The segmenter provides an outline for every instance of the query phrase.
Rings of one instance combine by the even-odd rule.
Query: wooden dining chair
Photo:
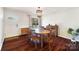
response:
[[[38,46],[40,43],[40,35],[35,33],[32,33],[31,36],[31,41],[33,45],[34,43],[35,48],[38,48]]]
[[[48,50],[51,51],[52,49],[53,39],[49,37],[52,37],[48,34],[49,35],[44,35],[44,48],[48,47]]]

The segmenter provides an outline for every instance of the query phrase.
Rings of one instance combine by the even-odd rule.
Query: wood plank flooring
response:
[[[36,48],[35,49],[35,45],[31,42],[29,40],[27,36],[28,35],[22,35],[24,36],[20,36],[13,38],[5,39],[4,43],[3,44],[2,51],[49,51],[49,48],[47,43],[45,41],[44,43],[44,47],[42,49],[38,43],[38,47]],[[51,51],[75,51],[70,49],[69,50],[68,44],[69,44],[72,42],[68,39],[67,39],[60,37],[56,37],[52,36],[51,40],[55,40],[54,41],[51,45],[51,49],[52,47]],[[75,50],[79,50],[79,49],[75,49]]]

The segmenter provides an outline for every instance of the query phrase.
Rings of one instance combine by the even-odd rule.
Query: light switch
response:
[[[16,24],[16,27],[18,27],[18,24]]]

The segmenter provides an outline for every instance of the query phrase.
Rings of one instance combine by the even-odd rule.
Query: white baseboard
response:
[[[2,47],[3,46],[0,46],[0,52]]]
[[[57,36],[65,38],[67,39],[71,39],[71,38],[59,35]]]
[[[3,43],[0,42],[0,50],[1,52],[2,45]]]

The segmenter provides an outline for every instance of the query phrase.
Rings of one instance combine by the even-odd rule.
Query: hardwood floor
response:
[[[5,39],[4,43],[3,44],[2,51],[49,51],[49,47],[47,43],[45,42],[44,41],[44,46],[42,49],[38,43],[38,47],[36,49],[35,46],[32,42],[30,42],[27,35],[22,35],[24,36],[13,37],[15,38],[9,38]],[[71,47],[67,46],[72,42],[68,39],[67,39],[60,37],[56,37],[52,36],[51,40],[53,40],[53,43],[51,45],[51,51],[70,51],[79,50],[79,49],[73,49],[75,50],[72,49],[68,49]]]

